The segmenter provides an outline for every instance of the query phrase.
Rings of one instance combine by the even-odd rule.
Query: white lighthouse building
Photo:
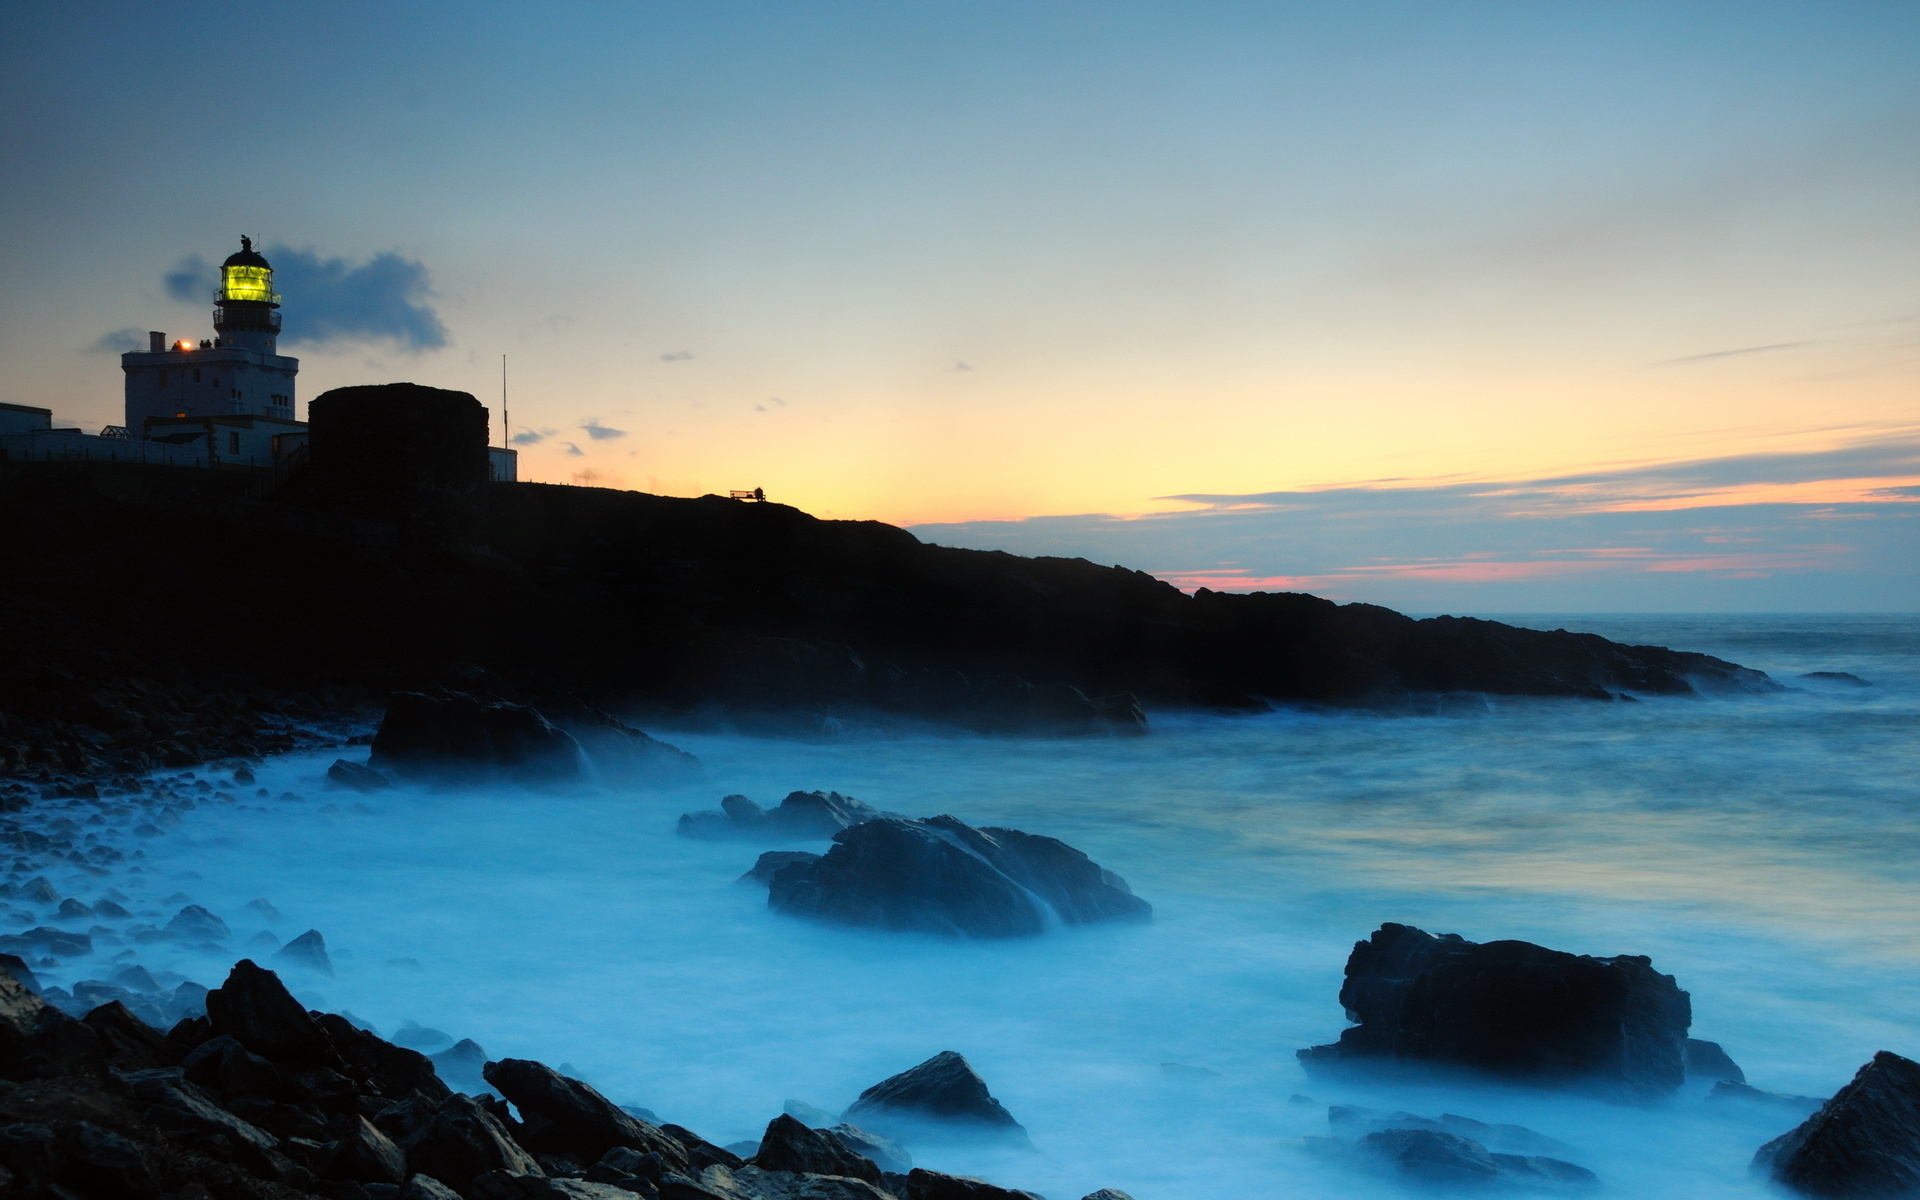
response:
[[[273,268],[244,236],[241,250],[224,260],[214,313],[214,339],[168,341],[164,332],[151,332],[148,351],[123,353],[126,424],[119,432],[129,439],[190,448],[213,464],[266,466],[282,460],[306,440],[306,424],[295,419],[295,381],[299,360],[275,352],[281,328],[280,296],[273,288]]]

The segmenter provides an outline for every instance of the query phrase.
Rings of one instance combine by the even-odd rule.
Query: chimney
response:
[[[160,331],[149,331],[149,353],[162,353],[167,349],[165,332]]]

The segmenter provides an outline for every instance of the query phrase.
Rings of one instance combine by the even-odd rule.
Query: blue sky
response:
[[[1521,607],[1916,607],[1920,593],[1892,563],[1917,561],[1911,445],[1920,408],[1920,6],[1898,4],[473,4],[218,6],[77,3],[38,10],[1,40],[0,400],[47,405],[83,427],[118,420],[116,348],[149,329],[205,337],[208,305],[191,280],[249,233],[274,252],[302,399],[339,385],[409,378],[497,399],[500,355],[510,356],[515,434],[529,476],[684,494],[756,486],[817,513],[909,522],[932,536],[1107,557],[1198,580],[1294,579],[1353,598]],[[1567,479],[1605,479],[1665,533],[1566,500],[1520,509],[1482,494],[1506,488],[1566,495]],[[1584,566],[1439,571],[1414,559],[1525,563],[1563,547],[1609,551]],[[1708,463],[1740,477],[1706,494],[1646,472]],[[1821,466],[1790,489],[1769,476],[1781,454]],[[1409,546],[1414,528],[1447,530],[1445,546]]]

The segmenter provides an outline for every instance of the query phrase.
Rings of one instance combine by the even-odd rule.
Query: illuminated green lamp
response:
[[[231,302],[258,303],[278,307],[281,297],[272,287],[272,268],[264,257],[253,250],[250,237],[242,237],[243,249],[227,258],[222,268],[222,287],[216,299],[223,304]]]

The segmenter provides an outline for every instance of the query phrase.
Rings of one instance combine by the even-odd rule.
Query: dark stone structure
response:
[[[1344,1031],[1337,1043],[1300,1050],[1299,1058],[1308,1069],[1355,1063],[1415,1063],[1476,1070],[1531,1083],[1598,1091],[1622,1100],[1649,1101],[1676,1090],[1684,1081],[1686,1035],[1691,1022],[1690,999],[1672,977],[1654,971],[1647,957],[1626,955],[1604,958],[1571,954],[1520,941],[1469,942],[1453,934],[1437,935],[1390,922],[1354,946],[1339,1001],[1357,1025]]]
[[[1752,1164],[1776,1183],[1808,1196],[1827,1198],[1875,1198],[1920,1195],[1920,1063],[1883,1050],[1859,1070],[1854,1078],[1801,1125],[1761,1147]]]
[[[478,551],[487,548],[486,511],[488,413],[472,394],[407,383],[334,388],[310,403],[309,485],[316,498],[351,515],[401,524],[407,544],[418,550]]]

